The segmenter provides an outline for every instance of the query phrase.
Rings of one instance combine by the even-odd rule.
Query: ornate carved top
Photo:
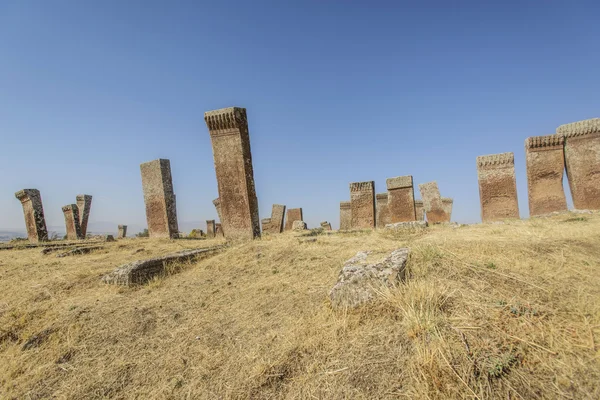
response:
[[[390,190],[402,188],[413,187],[413,180],[412,176],[408,175],[410,176],[400,176],[386,179],[387,189]]]
[[[352,192],[367,191],[374,191],[374,181],[368,181],[364,182],[356,182],[350,183],[350,191]]]
[[[490,155],[480,156],[477,157],[477,163],[478,167],[499,166],[505,166],[514,165],[514,152],[506,152],[508,153],[503,153]]]
[[[551,147],[562,146],[564,142],[564,136],[557,134],[552,135],[540,136],[531,137],[527,138],[525,142],[525,149],[535,149],[546,148]]]
[[[230,107],[217,110],[205,112],[204,118],[208,127],[209,131],[233,129],[242,129],[247,127],[247,116],[245,108],[234,107]]]
[[[585,120],[562,125],[556,129],[556,133],[565,137],[575,137],[600,132],[600,118],[595,118],[591,119]]]
[[[26,201],[34,197],[40,197],[40,193],[39,190],[35,189],[24,189],[15,193],[15,197],[21,201],[22,202]]]
[[[73,210],[74,209],[78,208],[79,207],[75,204],[70,204],[62,207],[62,211],[64,212],[68,212]]]
[[[351,202],[349,201],[341,201],[340,204],[340,209],[350,209],[351,207]]]
[[[90,195],[80,194],[76,196],[76,200],[79,201],[87,201],[93,197]]]

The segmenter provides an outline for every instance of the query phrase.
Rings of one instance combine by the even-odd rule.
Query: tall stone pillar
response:
[[[87,234],[87,228],[90,211],[91,210],[92,196],[90,195],[81,194],[76,196],[76,203],[78,207],[79,218],[79,222],[83,238],[85,238]]]
[[[64,214],[66,230],[66,235],[68,240],[74,240],[83,239],[80,226],[79,210],[77,204],[72,204],[61,207]]]
[[[423,202],[424,211],[428,222],[433,224],[447,222],[449,221],[449,216],[444,207],[438,186],[436,181],[432,181],[424,184],[419,184],[419,188]]]
[[[126,237],[127,233],[127,225],[118,225],[118,233],[117,237],[118,239],[122,239]]]
[[[271,219],[270,225],[272,233],[279,233],[283,232],[284,226],[284,222],[286,207],[285,205],[273,204],[272,208]]]
[[[477,157],[478,176],[481,208],[481,217],[483,222],[489,222],[498,221],[506,219],[518,219],[519,217],[514,161],[514,153],[510,152]]]
[[[302,208],[297,208],[293,209],[288,209],[287,212],[286,220],[285,225],[285,231],[292,230],[294,220],[295,221],[303,221],[303,213]]]
[[[600,118],[596,118],[563,125],[557,128],[557,134],[564,136],[564,152],[567,175],[575,209],[583,209],[596,210],[600,209]]]
[[[174,238],[178,236],[178,224],[176,210],[176,203],[171,174],[170,161],[166,159],[158,159],[140,165],[146,212],[149,234],[150,238]]]
[[[206,236],[210,238],[214,238],[216,234],[216,224],[215,220],[207,220],[206,223],[207,226],[206,231]]]
[[[211,137],[221,210],[220,221],[228,239],[250,239],[260,236],[260,226],[257,196],[256,196],[246,109],[234,107],[205,112],[205,120]]]
[[[563,187],[564,161],[564,138],[561,134],[544,136],[530,137],[526,139],[525,144],[528,189],[529,211],[531,216],[546,214],[557,211],[567,211],[567,205],[566,198]]]
[[[340,203],[340,230],[350,230],[351,228],[351,202],[349,201],[343,201],[341,202]]]
[[[453,207],[453,200],[452,198],[442,197],[441,199],[443,208],[447,216],[447,220],[444,222],[450,222],[451,220],[452,211]]]
[[[213,200],[213,205],[214,205],[217,212],[218,218],[220,222],[221,219],[221,211],[220,202],[220,198],[217,198]]]
[[[36,189],[24,189],[15,193],[16,198],[21,201],[24,214],[28,238],[30,242],[35,243],[48,240],[48,236],[40,192]]]
[[[391,224],[391,215],[389,205],[389,198],[388,193],[380,193],[376,195],[376,226],[382,228],[387,224]]]
[[[421,200],[415,200],[414,205],[415,205],[416,219],[418,221],[422,221],[425,219],[424,206],[423,201]]]
[[[398,176],[400,177],[388,178],[386,181],[387,188],[389,195],[389,200],[388,201],[391,218],[391,223],[415,221],[416,219],[416,214],[414,202],[414,195],[413,180],[412,176]]]
[[[375,186],[374,181],[367,181],[365,182],[356,182],[350,183],[351,211],[351,227],[354,229],[369,228],[376,228],[375,197]]]

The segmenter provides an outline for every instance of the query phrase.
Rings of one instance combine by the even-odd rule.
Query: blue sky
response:
[[[205,111],[231,106],[247,107],[256,182],[261,218],[268,217],[273,202],[301,208],[310,227],[325,219],[338,226],[340,201],[349,199],[348,182],[375,180],[377,192],[385,192],[385,178],[412,174],[417,184],[437,179],[442,195],[455,198],[453,220],[478,223],[480,212],[475,158],[479,155],[514,151],[521,217],[528,216],[524,147],[525,137],[552,133],[559,124],[599,116],[600,94],[600,3],[589,1],[420,2],[336,1],[209,1],[8,1],[0,4],[0,229],[24,228],[22,209],[13,192],[25,187],[41,190],[48,225],[64,225],[61,206],[72,203],[79,192],[94,195],[90,221],[146,225],[139,164],[157,158],[170,158],[180,221],[203,221],[217,217],[211,201],[218,195],[209,135],[202,116]]]

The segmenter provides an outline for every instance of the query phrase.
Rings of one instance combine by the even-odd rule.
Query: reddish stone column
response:
[[[286,207],[287,206],[273,203],[271,216],[270,221],[270,229],[269,227],[271,233],[279,233],[283,232],[284,226],[284,222]]]
[[[400,177],[389,178],[386,180],[387,188],[389,194],[388,201],[391,218],[391,223],[414,221],[416,220],[416,214],[414,202],[414,195],[413,180],[412,176],[398,176]]]
[[[303,213],[302,208],[297,208],[293,209],[288,209],[287,212],[286,220],[285,225],[285,230],[292,230],[294,220],[295,221],[303,221]]]
[[[175,196],[173,190],[170,161],[166,159],[158,159],[140,165],[146,212],[149,234],[150,238],[174,238],[178,236],[178,227]]]
[[[40,192],[36,189],[24,189],[15,193],[16,198],[21,201],[24,214],[28,238],[30,242],[35,243],[48,240],[48,236]]]
[[[514,153],[510,152],[477,157],[478,176],[481,208],[481,217],[483,222],[490,222],[513,218],[518,219],[519,215],[514,163]]]
[[[425,218],[424,208],[423,201],[421,200],[415,200],[414,204],[415,204],[416,221],[423,221]]]
[[[369,228],[376,228],[375,197],[375,188],[374,181],[367,181],[365,182],[358,182],[350,183],[351,211],[351,227],[354,229]]]
[[[79,221],[80,221],[79,215],[78,208],[77,204],[72,204],[61,207],[64,214],[66,229],[66,235],[68,240],[76,240],[85,238],[82,235]]]
[[[214,238],[216,235],[216,224],[215,220],[207,220],[206,223],[207,227],[206,232],[206,236],[210,238]]]
[[[435,180],[424,184],[419,184],[419,188],[423,202],[423,206],[428,223],[440,223],[449,221],[449,216],[445,210],[437,183]]]
[[[76,196],[76,202],[78,207],[79,219],[79,223],[81,230],[82,237],[85,238],[87,234],[87,228],[90,211],[91,210],[92,196],[90,195],[81,194]]]
[[[530,216],[541,215],[557,211],[567,211],[567,205],[566,198],[563,187],[564,161],[564,137],[560,135],[549,135],[526,138],[525,144],[528,190],[529,210]]]
[[[255,189],[250,142],[246,112],[244,108],[231,107],[205,113],[205,120],[211,137],[221,210],[220,221],[228,239],[251,239],[260,236],[260,224],[257,198]]]
[[[451,221],[451,217],[453,206],[453,199],[451,198],[443,197],[441,198],[442,202],[442,205],[444,210],[447,215],[447,220],[443,222],[449,222]]]
[[[381,193],[376,195],[376,226],[382,228],[387,224],[391,224],[391,217],[388,198],[389,198],[388,193]]]
[[[122,239],[126,237],[127,231],[127,225],[118,225],[118,233],[117,237],[118,239]]]
[[[565,140],[564,147],[565,162],[567,175],[575,209],[585,209],[596,210],[600,209],[600,118],[596,118],[563,125],[557,128],[557,134],[564,136]]]
[[[341,202],[340,203],[340,230],[347,230],[351,229],[351,202],[349,201],[343,201]]]

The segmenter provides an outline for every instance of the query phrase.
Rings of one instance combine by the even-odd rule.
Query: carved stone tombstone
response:
[[[207,226],[206,231],[206,236],[210,238],[214,238],[216,235],[216,224],[215,220],[207,220],[206,223]]]
[[[442,197],[442,205],[444,210],[447,215],[447,220],[443,222],[449,222],[451,221],[451,217],[453,206],[453,200],[452,198]]]
[[[514,153],[510,152],[477,157],[478,176],[481,208],[481,217],[483,222],[490,222],[513,218],[518,219],[519,215],[514,163]]]
[[[272,209],[271,217],[263,220],[264,221],[268,220],[268,224],[263,223],[263,232],[274,233],[279,233],[283,232],[284,226],[284,222],[286,207],[285,205],[273,204]],[[265,227],[267,228],[265,231]]]
[[[76,196],[76,203],[78,208],[79,218],[79,224],[81,229],[81,233],[84,239],[87,234],[87,228],[90,211],[91,210],[92,196],[90,195],[81,194]]]
[[[215,236],[218,237],[224,237],[224,232],[221,223],[216,223],[215,226]]]
[[[449,216],[444,207],[438,186],[436,181],[432,181],[424,184],[419,184],[419,188],[423,202],[423,206],[425,214],[429,223],[440,223],[449,221]]]
[[[415,200],[414,205],[415,203],[416,220],[419,221],[423,221],[425,218],[424,208],[423,201],[421,200]]]
[[[331,231],[332,229],[331,224],[327,221],[322,221],[320,224],[321,228],[322,228],[327,231]]]
[[[15,197],[22,203],[26,226],[29,241],[33,243],[48,240],[48,236],[40,192],[36,189],[24,189],[15,193]]]
[[[376,226],[383,228],[387,224],[391,223],[391,217],[388,200],[388,193],[380,193],[376,195]]]
[[[296,221],[303,221],[303,213],[302,208],[297,208],[293,209],[288,209],[287,212],[286,220],[285,225],[285,229],[286,231],[294,229],[293,228],[293,222]]]
[[[563,125],[557,128],[557,134],[564,136],[564,152],[567,175],[575,209],[582,209],[596,210],[600,209],[600,118],[596,118]]]
[[[211,137],[220,203],[220,221],[228,239],[250,239],[260,236],[260,225],[257,196],[256,196],[246,108],[231,107],[222,109],[206,112],[205,119]]]
[[[563,187],[564,161],[564,137],[561,135],[549,135],[526,138],[525,145],[528,189],[529,211],[531,216],[547,214],[558,211],[567,211],[567,205],[566,198]]]
[[[220,222],[221,219],[221,213],[220,202],[220,198],[217,198],[213,200],[213,206],[214,204]]]
[[[341,202],[340,203],[340,230],[347,230],[351,229],[351,202],[349,201],[343,201]]]
[[[80,226],[79,211],[77,204],[72,204],[61,207],[64,214],[66,229],[66,235],[68,240],[74,240],[83,239]]]
[[[416,220],[416,215],[414,201],[414,193],[413,180],[412,176],[397,176],[399,177],[388,178],[386,182],[388,193],[388,200],[389,210],[391,218],[390,223],[414,221]]]
[[[126,237],[127,233],[127,225],[118,225],[118,233],[117,237],[118,239],[122,239]]]
[[[263,235],[265,233],[271,233],[271,218],[263,218],[261,221]]]
[[[178,224],[177,220],[175,195],[173,190],[170,161],[166,159],[158,159],[140,165],[149,235],[152,238],[174,238],[178,237]]]
[[[356,182],[350,183],[351,211],[351,226],[353,229],[372,228],[376,228],[375,195],[375,188],[374,181],[367,181],[365,182]]]

